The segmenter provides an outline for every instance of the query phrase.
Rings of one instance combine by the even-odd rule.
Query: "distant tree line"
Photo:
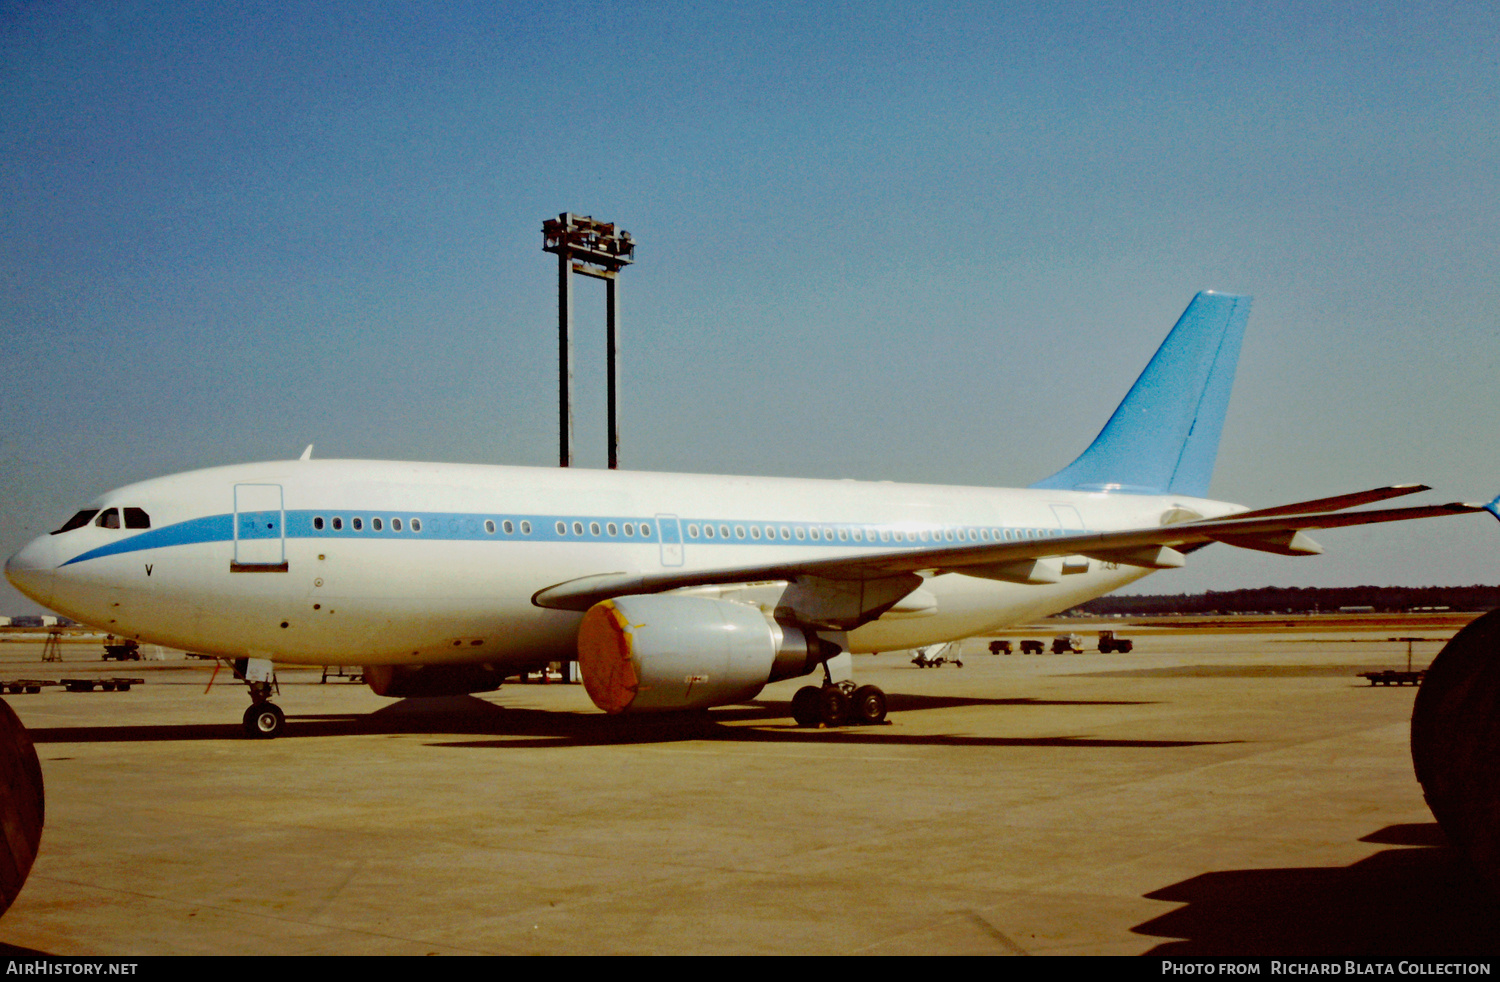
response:
[[[1422,608],[1445,608],[1461,611],[1482,611],[1500,607],[1500,586],[1473,585],[1457,587],[1389,587],[1363,586],[1336,588],[1269,587],[1190,594],[1142,596],[1104,596],[1073,608],[1069,613],[1097,615],[1132,615],[1262,613],[1266,614],[1336,612],[1344,608],[1368,607],[1378,612],[1404,612]]]

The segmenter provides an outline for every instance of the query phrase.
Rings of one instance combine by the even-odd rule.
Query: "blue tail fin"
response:
[[[1191,303],[1094,442],[1070,465],[1031,487],[1147,494],[1170,493],[1204,497],[1209,489],[1251,298],[1203,291]]]

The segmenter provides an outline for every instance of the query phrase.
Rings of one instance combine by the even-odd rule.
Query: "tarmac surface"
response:
[[[1259,629],[1119,630],[1137,641],[1133,653],[992,657],[981,638],[962,643],[963,667],[916,668],[902,652],[855,658],[856,677],[889,693],[888,726],[799,729],[788,713],[799,680],[770,685],[755,702],[688,719],[604,717],[577,685],[514,685],[477,697],[394,701],[305,669],[279,673],[288,734],[271,742],[242,737],[243,688],[202,660],[101,663],[99,643],[62,645],[63,664],[41,662],[40,642],[0,643],[0,678],[144,677],[131,691],[5,695],[35,741],[46,784],[46,830],[28,883],[0,923],[0,952],[70,955],[235,954],[1122,954],[1380,957],[1500,955],[1500,906],[1445,844],[1412,774],[1407,733],[1415,688],[1369,686],[1355,671],[1406,666],[1405,634],[1445,640],[1474,614],[1441,623],[1264,622]],[[1441,645],[1416,643],[1416,667],[1424,667]],[[1088,627],[1050,624],[1020,638]]]

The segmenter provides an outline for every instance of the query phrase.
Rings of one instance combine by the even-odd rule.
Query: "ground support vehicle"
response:
[[[145,680],[141,678],[73,678],[61,680],[61,684],[70,692],[92,692],[96,686],[105,691],[127,691],[135,684],[143,684]]]
[[[1412,685],[1420,685],[1426,674],[1425,670],[1412,671],[1384,670],[1357,673],[1359,677],[1367,678],[1372,686],[1377,685],[1395,685],[1399,686]]]
[[[15,679],[13,680],[0,680],[0,689],[7,693],[14,694],[28,693],[33,694],[39,693],[43,687],[59,685],[57,681],[49,680],[25,679]]]
[[[112,643],[107,640],[104,645],[103,661],[114,660],[122,661],[129,660],[141,660],[138,642],[132,639]]]

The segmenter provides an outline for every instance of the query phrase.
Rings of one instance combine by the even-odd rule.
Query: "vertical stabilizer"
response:
[[[1197,294],[1097,438],[1071,465],[1031,487],[1146,494],[1174,493],[1204,498],[1208,492],[1250,305],[1250,298],[1208,291]]]

